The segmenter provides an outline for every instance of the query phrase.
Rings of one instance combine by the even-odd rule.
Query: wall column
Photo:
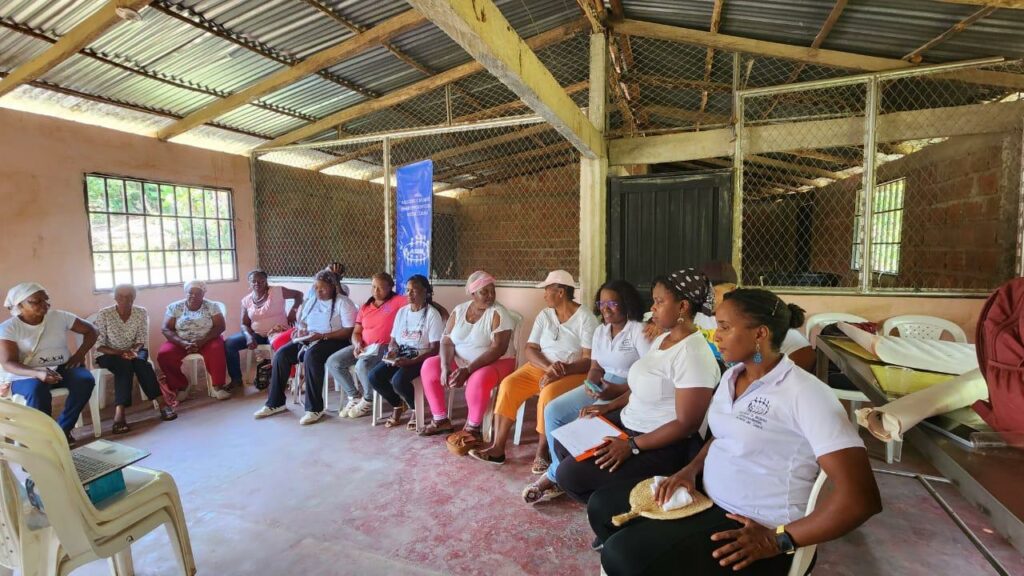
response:
[[[596,159],[580,158],[580,191],[579,268],[580,302],[588,306],[596,290],[606,279],[607,209],[607,177],[608,167],[607,154],[602,154]],[[607,39],[603,33],[595,33],[590,36],[590,61],[588,117],[603,137],[607,127],[606,105],[607,99],[607,76],[608,58]]]

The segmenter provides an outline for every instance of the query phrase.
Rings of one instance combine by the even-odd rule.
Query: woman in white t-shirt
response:
[[[548,402],[582,384],[590,367],[591,340],[599,322],[591,310],[573,301],[575,281],[569,272],[560,269],[549,273],[545,281],[535,286],[544,289],[544,301],[546,305],[538,314],[534,322],[525,352],[527,363],[501,381],[498,391],[494,412],[495,418],[495,432],[492,444],[486,448],[469,450],[469,455],[477,460],[498,465],[505,463],[505,448],[508,437],[515,423],[519,407],[531,397],[537,394],[537,431],[541,438],[545,435],[543,412]],[[546,442],[540,441],[538,445],[532,468],[539,474],[544,472],[551,463]]]
[[[330,355],[348,345],[354,327],[356,308],[354,304],[342,291],[336,275],[327,269],[316,275],[314,283],[315,298],[305,299],[292,334],[292,341],[276,351],[272,359],[271,380],[266,404],[253,414],[256,419],[264,418],[286,410],[286,390],[289,376],[293,366],[302,362],[305,378],[305,412],[300,421],[301,425],[313,424],[322,418],[324,409],[323,386],[325,375],[325,362]]]
[[[63,411],[57,420],[71,445],[74,441],[72,432],[81,412],[89,401],[94,385],[92,374],[83,365],[86,354],[96,341],[98,332],[91,324],[66,311],[50,310],[49,297],[43,286],[32,281],[11,287],[3,304],[11,311],[12,317],[0,324],[0,395],[7,397],[17,393],[25,398],[27,405],[46,413],[51,414],[51,388],[64,387],[68,389]],[[69,331],[81,335],[84,340],[73,355],[68,348]]]
[[[631,366],[650,349],[651,342],[646,336],[643,322],[644,306],[640,295],[633,285],[623,280],[611,280],[601,286],[594,300],[594,311],[601,316],[603,322],[594,333],[591,355],[591,365],[584,384],[552,400],[544,409],[546,439],[552,463],[539,478],[524,489],[522,495],[524,502],[532,504],[550,500],[563,494],[556,482],[556,474],[559,463],[555,449],[553,431],[577,419],[584,408],[596,403],[606,403],[628,392],[627,377]]]
[[[444,308],[433,302],[433,288],[425,276],[417,274],[408,279],[406,287],[407,304],[399,309],[393,322],[388,350],[382,361],[369,372],[368,379],[372,388],[392,406],[392,414],[384,423],[387,428],[398,426],[405,411],[414,407],[414,390],[413,381],[419,376],[423,361],[439,354],[440,342],[448,315]],[[410,429],[415,431],[415,419],[410,421]]]
[[[699,487],[697,476],[703,474],[703,489],[714,503],[714,507],[684,519],[668,521],[636,520],[616,529],[610,518],[629,509],[628,497],[633,483],[610,486],[595,493],[588,506],[590,522],[597,535],[596,545],[603,545],[602,566],[609,576],[678,574],[680,564],[692,575],[742,573],[775,576],[787,575],[796,547],[818,544],[845,535],[882,509],[879,494],[862,441],[836,398],[823,382],[798,367],[779,350],[786,331],[799,321],[797,310],[766,290],[740,289],[729,294],[716,312],[718,323],[716,339],[725,361],[739,363],[725,373],[712,401],[708,418],[711,437],[694,460],[660,484],[654,498],[664,504],[680,487],[693,492]],[[827,474],[834,489],[809,516],[804,515],[819,468]]]
[[[652,291],[652,320],[666,332],[655,339],[648,352],[630,367],[628,375],[629,392],[610,402],[585,408],[583,415],[602,415],[625,432],[629,439],[613,438],[596,451],[595,456],[578,462],[556,441],[555,450],[561,462],[556,473],[557,484],[569,495],[585,503],[594,491],[616,481],[638,481],[656,475],[668,474],[686,464],[700,449],[703,439],[705,417],[720,371],[713,354],[694,324],[696,312],[709,313],[713,302],[713,291],[705,276],[691,267],[654,280]]]

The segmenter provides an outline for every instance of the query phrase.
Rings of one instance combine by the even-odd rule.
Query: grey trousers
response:
[[[362,397],[368,401],[372,400],[372,389],[369,377],[369,373],[381,360],[387,349],[386,345],[378,346],[378,353],[356,359],[353,353],[354,347],[350,345],[337,351],[328,358],[326,364],[328,370],[336,382],[340,383],[343,391],[350,399]],[[358,382],[354,382],[351,376],[350,368],[355,365]]]

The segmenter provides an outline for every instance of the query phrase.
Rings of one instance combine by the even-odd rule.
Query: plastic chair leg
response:
[[[94,389],[89,402],[93,432],[94,438],[100,438],[102,431],[102,424],[100,412],[100,396],[97,389]]]
[[[856,411],[861,407],[861,401],[851,400],[850,401],[849,417],[852,423],[856,426],[858,425],[856,418]]]
[[[414,398],[415,406],[414,411],[417,430],[422,430],[425,425],[425,414],[426,410],[425,401],[425,396],[421,379],[418,377],[413,380],[414,392]]]
[[[107,560],[110,567],[112,576],[135,576],[134,568],[130,546],[118,552]]]
[[[519,407],[517,413],[514,436],[513,440],[515,445],[520,445],[521,441],[523,426],[523,422],[525,414],[526,402],[524,401]]]
[[[326,412],[329,410],[329,383],[330,377],[329,373],[325,374],[323,388],[322,392],[323,404],[323,411]],[[340,411],[340,405],[339,407],[339,413]]]

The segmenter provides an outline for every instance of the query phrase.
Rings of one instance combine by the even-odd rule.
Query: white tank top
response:
[[[474,323],[467,322],[466,313],[472,302],[466,302],[459,305],[453,310],[454,324],[452,329],[447,335],[455,346],[456,353],[459,358],[471,363],[485,353],[492,343],[494,334],[508,330],[516,330],[515,322],[512,316],[506,308],[497,302],[485,311],[478,321]],[[510,338],[510,346],[503,352],[502,358],[514,357],[515,352]],[[498,326],[492,326],[495,311],[499,316],[499,322]]]

